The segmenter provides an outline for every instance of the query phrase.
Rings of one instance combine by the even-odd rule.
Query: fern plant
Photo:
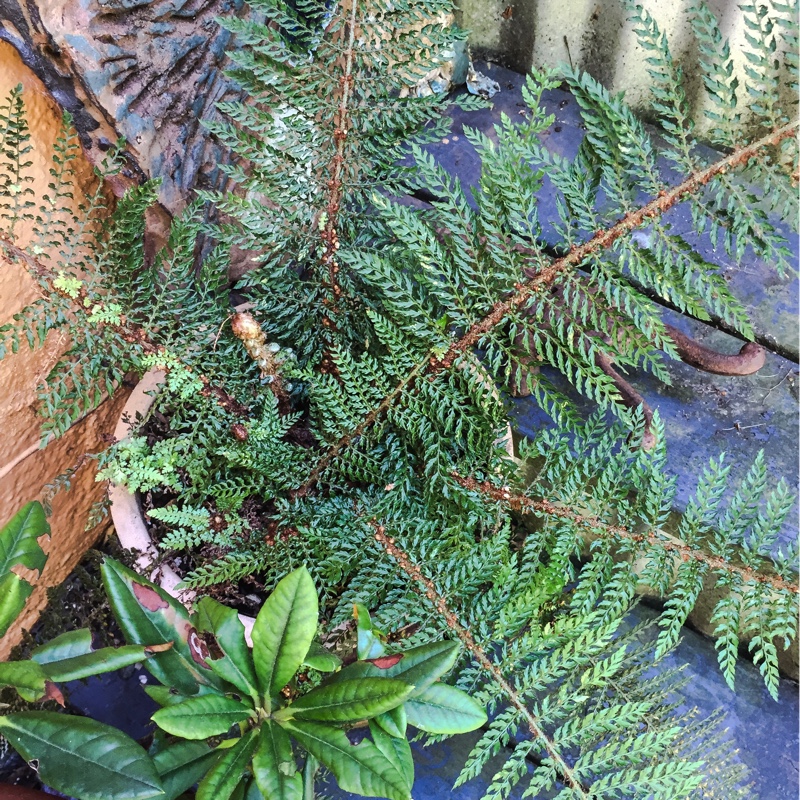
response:
[[[608,366],[648,369],[667,382],[663,357],[679,357],[681,345],[662,321],[652,294],[703,320],[712,314],[748,338],[752,333],[745,312],[718,273],[665,216],[679,203],[690,202],[696,235],[707,232],[737,260],[748,246],[785,269],[789,251],[773,219],[791,219],[796,202],[797,105],[774,88],[796,80],[797,59],[778,64],[774,54],[797,41],[791,8],[777,2],[744,10],[749,36],[744,86],[735,79],[729,48],[705,3],[695,4],[692,19],[708,94],[713,154],[700,144],[668,42],[644,7],[628,6],[653,79],[653,113],[664,133],[657,141],[625,104],[584,73],[539,72],[527,77],[525,118],[499,122],[495,139],[466,131],[483,161],[481,180],[472,198],[423,148],[444,131],[443,98],[414,97],[414,81],[442,58],[454,35],[432,21],[449,7],[435,0],[285,4],[258,0],[255,17],[227,23],[246,46],[233,54],[235,75],[250,99],[224,107],[212,130],[234,153],[235,193],[199,198],[219,211],[215,250],[198,266],[193,258],[200,206],[175,223],[168,245],[150,261],[144,258],[142,214],[157,192],[152,184],[129,193],[106,226],[80,233],[93,258],[81,272],[13,244],[13,209],[2,247],[40,276],[43,299],[6,330],[7,341],[78,326],[82,337],[48,379],[56,432],[93,403],[99,375],[109,390],[125,371],[161,367],[167,374],[154,410],[169,417],[169,431],[157,444],[140,435],[101,454],[101,477],[170,498],[152,517],[173,526],[166,548],[211,544],[228,552],[184,578],[194,590],[256,573],[269,585],[303,562],[321,592],[327,645],[346,637],[353,603],[368,607],[376,625],[401,649],[446,637],[465,646],[450,679],[488,707],[491,720],[462,772],[462,782],[478,774],[502,748],[508,755],[486,797],[505,798],[519,783],[529,798],[551,791],[561,798],[750,797],[715,720],[700,723],[680,713],[673,693],[681,678],[661,666],[706,580],[724,590],[714,612],[721,668],[731,685],[742,633],[773,694],[777,691],[777,649],[794,637],[797,596],[796,553],[775,548],[793,501],[786,486],[769,487],[761,458],[725,503],[725,460],[712,461],[677,529],[668,529],[675,488],[664,464],[669,435],[655,412],[635,407]],[[539,459],[537,476],[529,481],[505,448],[508,384],[524,385],[556,425],[520,449],[523,459]],[[552,122],[541,106],[542,93],[565,81],[579,102],[586,134],[574,160],[550,152],[539,138]],[[624,626],[641,581],[667,598],[652,645]],[[230,247],[242,249],[254,265],[239,285],[252,307],[232,313],[223,276]],[[553,364],[601,410],[587,421],[537,367]],[[545,244],[537,199],[546,175],[557,191],[556,243]],[[13,165],[24,156],[24,129],[6,123]],[[35,226],[68,245],[76,233],[51,225],[43,210]],[[416,188],[432,202],[411,207],[399,196]],[[742,90],[754,98],[748,119],[738,117]],[[244,511],[251,500],[261,509],[257,526]],[[414,167],[397,166],[402,154],[413,155]],[[632,235],[646,228],[650,245]]]

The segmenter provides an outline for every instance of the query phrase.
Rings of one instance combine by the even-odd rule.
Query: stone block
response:
[[[40,497],[46,484],[81,461],[85,453],[96,452],[103,447],[103,437],[112,430],[125,395],[122,390],[112,402],[106,402],[80,422],[63,437],[45,449],[39,449],[41,418],[36,414],[38,388],[68,344],[67,338],[52,334],[42,347],[32,351],[24,340],[17,353],[7,355],[0,365],[0,521],[4,522],[27,502]],[[57,584],[69,574],[104,528],[84,531],[90,508],[102,495],[105,489],[94,481],[94,466],[90,461],[75,475],[70,492],[60,492],[53,501],[52,535],[48,544],[49,560],[21,617],[0,643],[0,659],[7,658],[23,629],[31,626],[46,603],[46,588]],[[0,97],[6,97],[13,87],[22,82],[32,149],[26,158],[33,162],[30,171],[35,201],[47,191],[53,144],[60,131],[62,113],[43,85],[23,63],[16,50],[0,41]],[[35,282],[21,265],[0,258],[0,325],[7,323],[27,304],[36,299],[39,291]],[[97,184],[91,163],[83,157],[76,162],[76,184],[83,191],[93,192]],[[24,245],[30,241],[31,225],[28,221],[18,226],[15,237],[17,244]],[[80,201],[80,192],[75,192],[74,204]]]

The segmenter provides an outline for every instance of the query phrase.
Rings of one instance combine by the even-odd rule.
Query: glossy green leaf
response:
[[[427,644],[403,652],[403,658],[396,666],[388,668],[383,674],[389,677],[397,677],[416,686],[413,696],[423,691],[451,670],[457,659],[461,648],[458,643],[447,641],[441,641]]]
[[[45,693],[47,676],[40,665],[32,661],[15,661],[10,662],[0,662],[0,686],[9,686],[15,688],[23,699],[34,701],[42,698]]]
[[[148,645],[174,642],[173,648],[148,660],[147,668],[161,683],[175,688],[185,695],[197,694],[200,683],[224,689],[224,685],[203,659],[196,632],[184,607],[161,589],[113,559],[107,558],[102,565],[102,574],[107,595],[116,619],[130,644]]]
[[[374,629],[372,625],[370,616],[367,608],[360,604],[355,604],[354,608],[357,624],[357,654],[360,659],[364,659],[375,658],[384,655],[385,649],[383,643]]]
[[[405,737],[399,738],[388,734],[378,725],[374,721],[370,721],[369,726],[373,741],[378,750],[393,764],[401,775],[405,778],[409,791],[413,789],[414,777],[414,766],[412,753],[409,743]]]
[[[229,800],[237,788],[242,782],[254,751],[258,742],[258,730],[251,730],[232,747],[225,752],[200,783],[196,795],[196,800]]]
[[[361,661],[357,661],[350,664],[338,671],[326,677],[321,685],[331,685],[345,681],[355,680],[367,677],[376,677],[376,671],[369,662]]]
[[[378,657],[368,661],[361,660],[349,665],[325,681],[326,684],[367,677],[379,677],[400,679],[415,686],[412,697],[422,691],[448,672],[456,661],[460,648],[458,644],[450,641],[439,641],[420,646],[401,653]]]
[[[41,573],[47,560],[47,556],[42,549],[37,540],[41,536],[50,534],[50,529],[43,508],[38,501],[28,503],[13,516],[0,530],[0,577],[6,574],[16,565],[21,565]]]
[[[270,720],[266,720],[261,728],[258,746],[253,757],[253,771],[258,788],[264,797],[270,800],[302,800],[303,789],[301,776],[297,771],[294,755],[288,734]]]
[[[203,597],[198,604],[195,620],[198,630],[202,632],[209,654],[205,660],[216,674],[250,696],[257,702],[259,698],[257,679],[253,663],[252,653],[246,642],[244,628],[235,610],[225,606],[208,597]]]
[[[202,739],[227,733],[234,724],[250,718],[252,710],[240,702],[224,696],[215,694],[210,694],[190,698],[180,703],[162,708],[153,714],[152,719],[160,728],[168,733],[188,739]]]
[[[333,653],[327,650],[316,641],[312,641],[310,648],[305,657],[303,664],[316,670],[322,672],[333,672],[341,666],[341,659]]]
[[[166,747],[155,754],[152,759],[161,780],[165,795],[164,800],[173,800],[200,780],[219,757],[219,752],[212,749],[205,743],[194,741],[181,741]]]
[[[276,695],[289,682],[303,662],[316,632],[318,612],[318,600],[312,578],[304,566],[283,577],[264,604],[257,617],[252,631],[253,651],[256,672],[262,693],[268,697]]]
[[[92,632],[85,628],[66,632],[36,648],[31,655],[31,659],[42,665],[53,662],[72,658],[93,652]]]
[[[39,537],[50,533],[50,528],[41,505],[37,500],[26,504],[0,530],[0,637],[4,636],[8,629],[20,614],[34,589],[30,582],[12,572],[13,567],[20,565],[41,573],[47,560],[47,556],[38,542]]]
[[[184,695],[182,695],[166,686],[154,685],[147,685],[143,687],[145,692],[157,703],[162,707],[175,705],[189,699]]]
[[[27,581],[12,572],[10,572],[0,577],[0,637],[4,636],[10,626],[18,618],[33,590],[33,586]]]
[[[320,767],[320,762],[314,755],[307,751],[305,752],[305,762],[302,771],[302,776],[304,796],[304,800],[308,798],[314,798],[315,792],[315,781],[317,773]]]
[[[244,793],[244,800],[268,800],[260,790],[255,780],[253,779],[248,783]]]
[[[296,700],[290,705],[275,712],[275,719],[299,718],[330,722],[345,722],[366,719],[389,710],[401,704],[412,692],[413,687],[400,680],[376,678],[363,678],[358,680],[346,681],[318,687]]]
[[[142,662],[154,656],[171,648],[171,643],[145,647],[138,645],[128,645],[117,648],[109,647],[84,655],[59,661],[48,662],[42,666],[49,679],[58,682],[64,682],[79,679],[120,669],[130,665]]]
[[[446,734],[464,733],[477,729],[487,722],[486,711],[466,693],[454,687],[439,683],[431,686],[407,701],[404,706],[409,724],[429,733]]]
[[[400,679],[415,686],[413,697],[421,692],[452,669],[461,648],[457,643],[449,641],[440,641],[426,644],[398,654],[401,658],[393,665],[381,666],[383,659],[376,659],[370,663],[372,668],[367,670],[367,674]]]
[[[386,756],[369,739],[353,745],[342,730],[325,724],[303,720],[293,720],[281,724],[301,745],[331,771],[342,790],[368,796],[389,798],[387,800],[409,800],[410,794],[406,779]]]
[[[245,800],[248,796],[257,798],[257,800],[265,800],[260,795],[257,786],[251,778],[245,777],[234,789],[230,796],[229,800]],[[251,791],[251,787],[255,787],[255,795]]]
[[[140,745],[119,730],[91,719],[47,712],[23,712],[0,718],[0,731],[25,760],[38,760],[38,774],[43,782],[63,793],[84,800],[146,800],[163,796],[161,782],[152,760]]]
[[[400,705],[395,708],[381,714],[376,715],[373,719],[375,723],[381,727],[385,732],[392,736],[400,738],[406,738],[407,718],[404,705]]]

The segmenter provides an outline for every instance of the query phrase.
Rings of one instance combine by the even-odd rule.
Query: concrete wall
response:
[[[112,431],[123,397],[105,404],[74,427],[66,436],[42,450],[38,446],[41,420],[36,413],[36,388],[63,350],[67,342],[53,337],[40,350],[30,351],[25,343],[19,352],[0,361],[0,523],[7,521],[24,502],[40,497],[44,485],[75,464],[85,452],[100,450],[102,435]],[[56,496],[51,519],[52,535],[48,546],[49,560],[23,615],[0,643],[0,659],[6,658],[24,628],[31,625],[46,602],[46,588],[57,584],[72,571],[85,551],[102,532],[101,528],[88,532],[84,530],[90,506],[102,495],[103,487],[95,483],[93,466],[88,465],[79,472],[70,491]],[[0,98],[5,98],[11,88],[22,82],[33,151],[27,156],[33,163],[29,172],[35,179],[31,185],[38,199],[47,188],[52,147],[59,130],[61,111],[40,82],[22,62],[14,48],[0,41]],[[37,286],[23,268],[0,257],[0,325],[9,322],[15,313],[37,297]],[[91,164],[82,158],[77,168],[77,182],[92,191],[95,185]],[[30,235],[30,226],[20,229],[19,243],[24,244]]]
[[[460,24],[471,32],[470,43],[473,57],[494,61],[524,74],[532,68],[569,63],[588,72],[614,92],[625,91],[628,102],[637,110],[644,111],[649,105],[649,78],[646,68],[644,51],[638,46],[622,0],[457,0],[460,10]],[[700,81],[696,48],[689,22],[689,12],[696,0],[642,0],[642,5],[649,11],[668,38],[672,56],[683,66],[688,98],[694,107],[696,119],[708,101]],[[719,21],[723,37],[729,38],[741,85],[744,79],[742,71],[744,36],[744,18],[736,0],[706,0]],[[740,110],[747,110],[747,96],[740,87]]]

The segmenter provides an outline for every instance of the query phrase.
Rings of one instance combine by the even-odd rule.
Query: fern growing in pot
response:
[[[191,213],[174,227],[169,245],[149,267],[134,258],[139,215],[154,194],[147,186],[125,200],[118,214],[127,237],[108,261],[104,300],[124,309],[100,334],[133,345],[137,369],[158,365],[168,370],[157,408],[170,414],[169,435],[157,445],[137,437],[101,456],[104,476],[142,490],[169,488],[171,505],[159,514],[177,525],[170,546],[210,543],[228,552],[184,578],[196,590],[256,573],[269,585],[303,562],[321,592],[326,643],[346,638],[353,603],[362,604],[401,650],[444,638],[464,645],[453,680],[491,710],[491,720],[462,773],[462,781],[479,773],[502,746],[512,748],[490,791],[501,797],[522,781],[531,797],[554,788],[565,797],[746,796],[738,772],[709,770],[713,735],[697,746],[691,723],[676,714],[667,682],[649,671],[675,642],[705,580],[727,589],[715,611],[721,666],[732,684],[741,630],[773,693],[777,688],[777,649],[794,636],[797,587],[794,552],[776,552],[773,544],[794,502],[786,486],[769,487],[763,462],[755,463],[742,489],[724,504],[725,465],[714,461],[674,535],[664,530],[674,491],[664,464],[668,435],[656,414],[627,408],[599,356],[666,375],[658,350],[677,356],[679,349],[639,284],[702,317],[708,307],[748,334],[741,308],[712,266],[698,258],[664,220],[665,213],[688,198],[698,229],[713,228],[734,256],[743,242],[780,261],[784,246],[758,193],[736,175],[743,171],[790,204],[797,155],[795,109],[764,103],[749,135],[739,131],[728,53],[707,7],[697,4],[694,23],[720,123],[714,139],[734,151],[708,159],[699,152],[668,45],[645,10],[635,10],[636,24],[653,66],[658,116],[667,124],[665,153],[684,173],[675,183],[663,178],[652,138],[625,105],[583,74],[566,76],[583,109],[587,135],[574,161],[549,153],[538,137],[550,124],[540,97],[562,79],[543,73],[527,81],[528,116],[517,124],[502,120],[495,141],[471,133],[485,165],[474,201],[418,146],[414,171],[395,168],[397,149],[413,129],[424,140],[440,133],[421,124],[437,111],[436,100],[399,98],[419,55],[419,37],[393,37],[437,5],[409,4],[389,9],[353,0],[331,11],[309,2],[301,14],[260,3],[270,24],[234,23],[242,42],[236,74],[253,99],[225,109],[231,121],[213,128],[241,161],[230,173],[241,189],[222,198],[204,197],[229,217],[214,233],[221,244],[197,276],[191,265],[198,220]],[[524,384],[557,423],[522,451],[544,461],[537,478],[529,483],[499,445],[507,410],[481,372]],[[794,36],[790,17],[776,5],[747,11],[754,26],[751,91],[773,71],[773,39]],[[668,596],[653,649],[622,625],[640,580]],[[251,252],[256,266],[242,281],[253,313],[231,318],[219,274],[226,246]],[[553,363],[618,421],[584,420],[533,365]],[[542,245],[536,199],[546,173],[559,192],[561,255]],[[434,202],[419,212],[391,198],[406,185],[425,186]],[[262,503],[264,529],[256,536],[240,514],[248,496]],[[630,235],[649,224],[654,246],[639,249]],[[517,524],[519,513],[537,519],[530,533]],[[586,532],[595,540],[587,559],[580,559]],[[181,315],[164,312],[167,296]],[[441,30],[422,31],[434,43]]]

